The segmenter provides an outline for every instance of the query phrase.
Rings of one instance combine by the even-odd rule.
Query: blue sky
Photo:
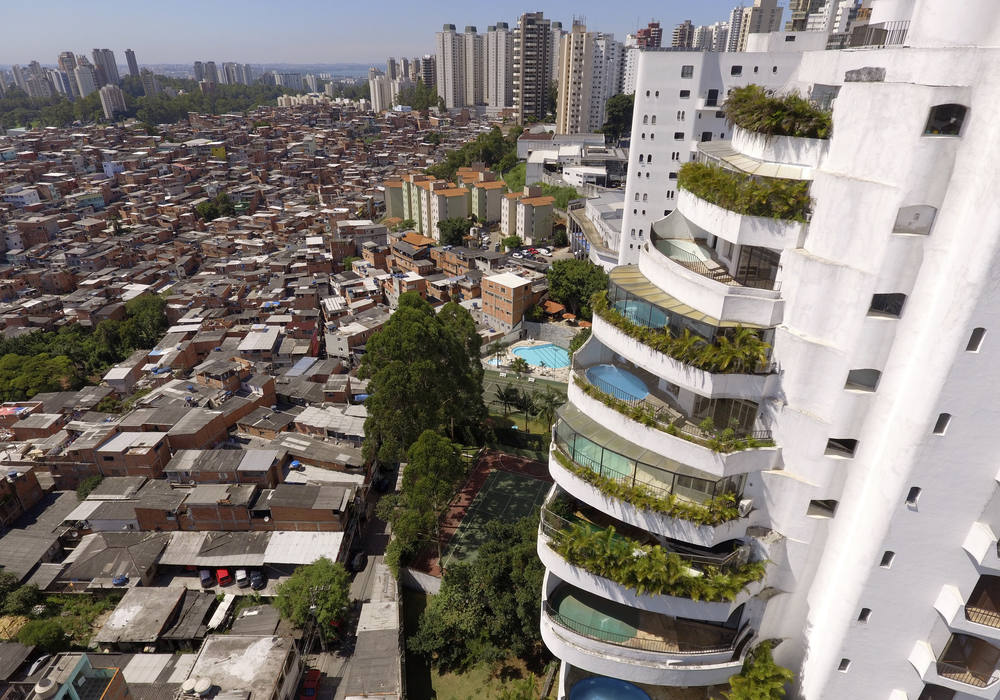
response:
[[[3,14],[4,36],[0,44],[0,64],[26,63],[33,59],[52,64],[63,49],[89,55],[92,48],[112,48],[123,65],[125,48],[134,48],[140,63],[189,63],[196,60],[305,63],[382,62],[387,55],[416,55],[433,51],[434,32],[444,23],[454,23],[460,31],[469,23],[481,30],[500,20],[513,26],[520,13],[539,10],[568,27],[575,16],[584,18],[590,30],[614,32],[618,38],[655,18],[667,29],[686,18],[702,24],[724,19],[739,0],[574,0],[547,0],[531,5],[500,0],[496,2],[441,0],[199,0],[138,0],[124,4],[115,0],[46,0],[43,12],[35,2],[6,2]]]

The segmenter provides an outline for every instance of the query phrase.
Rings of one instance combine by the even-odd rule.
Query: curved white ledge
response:
[[[734,126],[731,136],[731,145],[734,150],[754,160],[813,169],[817,169],[826,155],[829,145],[829,139],[822,139],[782,136],[768,136]]]
[[[605,495],[602,491],[561,465],[554,455],[550,453],[549,466],[550,474],[556,483],[571,496],[610,516],[651,533],[703,547],[712,547],[723,542],[744,537],[748,527],[766,525],[767,519],[762,511],[754,510],[746,518],[740,518],[715,525],[702,525],[686,520],[670,517],[662,513],[641,509],[625,501]]]
[[[592,333],[602,344],[641,368],[671,383],[708,398],[734,398],[751,400],[760,404],[776,381],[776,375],[711,373],[683,363],[648,346],[595,315],[593,319]]]
[[[783,316],[784,303],[779,291],[729,285],[690,269],[675,261],[655,247],[655,243],[651,241],[640,248],[638,266],[641,273],[653,284],[677,299],[711,317],[747,324],[770,327],[780,324]]]
[[[609,600],[631,607],[669,616],[713,622],[725,622],[736,608],[764,589],[762,581],[753,582],[745,587],[733,601],[711,602],[667,595],[640,594],[622,585],[569,563],[550,547],[548,537],[540,532],[537,542],[538,555],[546,569],[563,581]]]
[[[677,197],[677,210],[692,224],[710,234],[718,236],[734,244],[764,247],[781,250],[800,247],[805,237],[807,227],[805,223],[781,219],[746,215],[726,209],[699,197],[687,190],[679,189]]]

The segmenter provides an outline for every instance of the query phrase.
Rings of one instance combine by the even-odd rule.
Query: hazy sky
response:
[[[4,2],[3,20],[4,30],[0,48],[0,64],[27,63],[33,59],[52,65],[63,49],[89,55],[92,48],[112,48],[120,65],[125,64],[124,48],[135,49],[139,63],[190,63],[196,60],[305,63],[383,62],[386,56],[411,56],[433,52],[434,34],[445,23],[455,24],[459,31],[471,24],[483,32],[489,24],[504,20],[513,27],[520,13],[539,10],[568,27],[575,16],[583,17],[590,30],[613,32],[618,39],[654,18],[660,21],[668,35],[673,26],[687,18],[699,24],[725,19],[739,0],[545,0],[532,5],[501,0],[495,2],[442,0],[241,0],[237,2],[218,0],[138,0],[126,3],[113,0],[46,0],[43,12],[35,2]]]

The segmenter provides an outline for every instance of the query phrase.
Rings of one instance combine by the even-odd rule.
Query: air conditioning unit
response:
[[[753,503],[752,499],[740,499],[738,506],[738,512],[740,517],[745,517],[749,514],[753,507]]]

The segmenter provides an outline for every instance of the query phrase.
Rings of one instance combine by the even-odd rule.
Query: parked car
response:
[[[522,259],[524,256],[520,253],[516,252],[512,254],[512,257],[516,259]]]
[[[316,696],[321,676],[321,671],[317,669],[308,669],[304,675],[299,695],[299,700],[310,700]]]
[[[232,584],[234,580],[232,575],[228,569],[216,569],[216,577],[220,586],[224,586]]]
[[[247,588],[250,584],[250,580],[246,570],[244,569],[238,569],[235,573],[235,579],[236,585],[240,588]]]
[[[357,572],[363,571],[367,564],[367,554],[362,551],[357,553],[351,558],[350,567],[352,571]]]
[[[254,570],[249,573],[250,587],[255,591],[263,589],[266,584],[266,576],[262,571]]]
[[[199,571],[200,582],[203,588],[211,587],[215,584],[215,580],[213,576],[211,570],[203,569]]]

